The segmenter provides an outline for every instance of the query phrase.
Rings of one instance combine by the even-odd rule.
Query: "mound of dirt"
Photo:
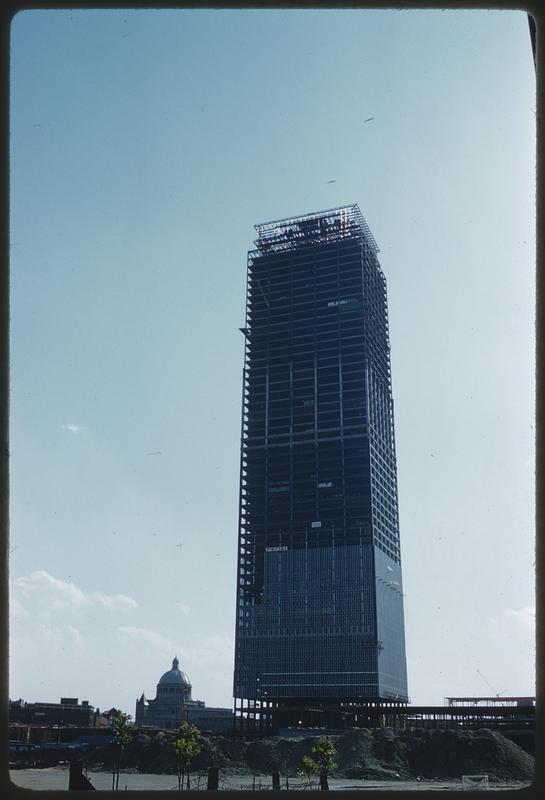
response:
[[[533,778],[535,762],[534,758],[513,742],[498,732],[484,729],[472,731],[433,730],[423,731],[405,731],[402,738],[408,747],[408,761],[412,773],[417,775],[442,778],[459,776],[463,774],[479,773],[488,774],[490,778],[501,780],[529,780]]]
[[[407,761],[407,749],[399,733],[387,728],[375,729],[354,730],[337,740],[337,775],[354,778],[393,779],[403,777],[408,778],[413,777]]]
[[[376,728],[354,730],[333,737],[337,748],[337,767],[332,774],[341,777],[389,780],[422,778],[433,779],[458,779],[464,774],[487,774],[491,780],[533,780],[534,758],[517,745],[497,732],[488,730],[437,730]],[[252,739],[221,735],[199,736],[201,752],[193,761],[193,771],[204,771],[210,766],[246,773],[271,774],[274,770],[293,775],[300,772],[303,755],[311,755],[318,738],[267,737]],[[134,768],[147,773],[175,773],[174,732],[140,733],[123,754],[123,768]],[[89,768],[110,768],[114,751],[111,746],[90,751],[85,759]]]
[[[369,730],[353,731],[338,741],[338,774],[348,777],[361,778],[377,778],[387,772],[389,777],[409,779],[419,777],[434,779],[457,779],[463,774],[488,774],[492,780],[531,780],[534,772],[534,758],[498,732],[485,729],[460,731],[431,729],[427,730],[412,729],[400,731],[384,728]]]

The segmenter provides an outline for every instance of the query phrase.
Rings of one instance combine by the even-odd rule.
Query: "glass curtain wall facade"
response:
[[[264,721],[268,709],[290,705],[349,704],[379,700],[407,701],[407,689],[392,392],[391,387],[386,282],[377,257],[378,248],[357,204],[299,217],[257,225],[256,248],[248,253],[244,376],[241,454],[239,544],[234,688],[235,712],[240,718]]]

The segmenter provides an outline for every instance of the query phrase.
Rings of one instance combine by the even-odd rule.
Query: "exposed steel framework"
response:
[[[480,698],[484,704],[475,703],[475,698],[457,698],[462,702],[451,705],[435,706],[412,705],[386,701],[379,701],[363,703],[316,704],[246,703],[240,707],[240,713],[235,718],[235,731],[241,733],[253,732],[264,735],[283,729],[311,728],[328,729],[387,727],[400,729],[412,727],[418,728],[469,729],[486,728],[511,731],[525,730],[531,733],[535,730],[535,698],[511,698],[509,703],[499,704],[495,702],[498,698]]]
[[[324,244],[340,241],[358,235],[362,235],[373,253],[379,253],[379,248],[359,207],[355,204],[294,217],[256,224],[257,237],[255,243],[258,253],[263,254],[293,249],[300,245],[307,244],[312,241]]]
[[[234,696],[236,714],[241,722],[263,726],[294,704],[323,705],[381,700],[402,703],[407,700],[395,445],[391,388],[386,281],[377,258],[378,247],[357,204],[256,225],[255,249],[248,253],[243,390]]]
[[[483,706],[504,707],[511,707],[515,706],[524,708],[535,707],[535,702],[536,698],[531,696],[509,696],[493,695],[495,696],[475,697],[445,697],[445,705],[456,708],[457,707]]]

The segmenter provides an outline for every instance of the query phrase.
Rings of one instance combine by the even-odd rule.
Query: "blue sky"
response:
[[[534,437],[535,81],[526,14],[506,11],[232,10],[20,11],[12,24],[11,123],[11,369],[10,696],[50,702],[69,694],[134,713],[134,700],[143,691],[154,697],[155,684],[176,653],[192,679],[194,698],[230,706],[234,631],[240,416],[246,257],[257,222],[358,202],[377,241],[388,284],[409,680],[412,702],[442,703],[444,696],[489,693],[479,670],[498,693],[533,694],[534,558]]]

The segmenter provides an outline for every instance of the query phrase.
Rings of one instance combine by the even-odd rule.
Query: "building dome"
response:
[[[160,679],[158,685],[184,686],[191,687],[189,676],[179,669],[179,662],[176,656],[173,660],[171,669],[163,674]]]

